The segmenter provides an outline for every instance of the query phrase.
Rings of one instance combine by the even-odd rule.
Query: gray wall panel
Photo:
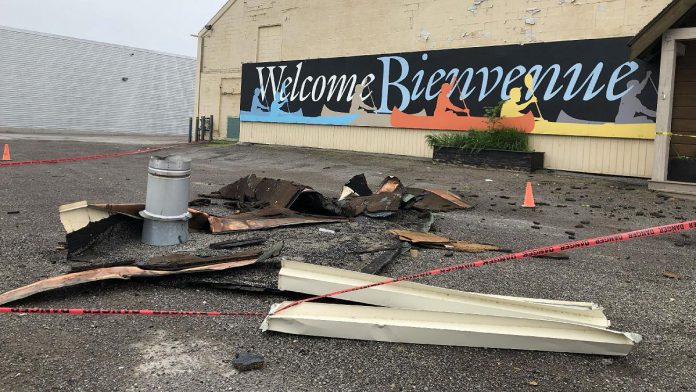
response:
[[[196,59],[188,57],[15,29],[0,26],[0,127],[17,128],[58,129],[95,132],[124,132],[166,134],[183,134],[188,132],[188,119],[193,111]]]

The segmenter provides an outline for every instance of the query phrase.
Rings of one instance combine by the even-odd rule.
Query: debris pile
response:
[[[439,249],[444,249],[461,252],[476,253],[491,251],[499,251],[500,248],[491,244],[485,244],[473,243],[464,241],[452,240],[448,238],[429,233],[394,229],[389,232],[397,236],[398,236],[400,240],[409,242],[409,243],[423,247]]]
[[[387,176],[373,192],[364,174],[354,176],[345,183],[338,198],[327,197],[309,186],[281,179],[260,178],[252,174],[189,202],[187,210],[191,241],[162,248],[156,254],[136,237],[142,232],[144,204],[91,204],[85,201],[60,206],[60,218],[66,231],[67,259],[84,263],[65,274],[48,278],[0,295],[0,305],[54,289],[102,280],[200,274],[199,278],[186,282],[220,288],[287,295],[320,295],[367,285],[371,287],[338,294],[331,297],[356,304],[306,302],[288,307],[289,301],[274,305],[262,325],[263,330],[307,335],[393,342],[534,350],[609,355],[626,355],[641,339],[639,335],[608,330],[609,323],[600,306],[593,303],[510,297],[452,290],[398,280],[386,285],[371,285],[389,279],[377,275],[391,262],[409,251],[416,261],[419,253],[413,247],[459,252],[510,252],[495,245],[450,238],[430,233],[435,213],[471,209],[471,205],[447,190],[406,187],[397,177]],[[282,263],[264,261],[278,257],[284,246],[294,251],[311,242],[321,242],[325,249],[315,255],[305,252],[309,263],[284,259]],[[243,353],[234,362],[240,371],[263,367],[263,357]],[[305,231],[298,227],[306,225],[333,225]],[[289,238],[282,233],[302,233]],[[271,232],[259,236],[261,229]],[[254,280],[263,274],[272,276]]]
[[[259,178],[252,174],[222,188],[218,191],[203,197],[231,200],[224,204],[241,212],[257,211],[257,214],[266,215],[266,210],[276,212],[290,210],[300,214],[314,216],[340,216],[351,218],[362,215],[378,218],[385,218],[400,210],[413,209],[421,211],[431,211],[440,212],[471,208],[471,206],[449,191],[441,189],[406,188],[397,177],[390,176],[385,178],[376,192],[372,192],[363,173],[352,177],[344,186],[340,197],[336,200],[326,197],[308,186],[280,179]]]
[[[26,298],[32,295],[56,289],[84,284],[91,282],[116,279],[124,280],[136,277],[141,278],[158,277],[182,274],[217,272],[250,265],[279,255],[282,248],[282,243],[263,253],[257,252],[243,252],[214,257],[201,257],[193,255],[184,255],[176,254],[151,258],[144,262],[137,262],[131,265],[103,266],[92,266],[88,269],[52,277],[0,294],[0,305]]]

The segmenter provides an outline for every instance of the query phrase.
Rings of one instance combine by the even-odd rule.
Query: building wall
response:
[[[383,0],[356,0],[334,1],[310,0],[231,0],[212,21],[212,30],[203,29],[199,35],[200,54],[197,111],[200,115],[238,116],[241,63],[259,61],[259,39],[265,27],[280,26],[280,60],[289,60],[469,47],[614,37],[634,35],[668,4],[670,0]],[[427,156],[429,150],[424,140],[427,131],[409,131],[393,129],[245,123],[241,127],[241,141],[299,145],[334,148],[408,155]],[[547,167],[555,169],[650,177],[651,165],[643,170],[637,169],[652,161],[652,146],[649,141],[586,138],[538,135],[533,137],[533,144],[547,152]],[[584,159],[590,152],[585,149],[627,151],[634,151],[636,145],[640,145],[641,156],[623,154],[634,161],[619,164],[617,158],[613,163],[585,164]],[[268,50],[262,46],[261,60],[267,60]],[[224,132],[225,120],[217,122],[220,131]],[[568,143],[579,148],[563,149]],[[398,135],[404,140],[391,140]]]
[[[0,128],[18,128],[100,132],[175,134],[186,134],[188,130],[188,119],[193,112],[196,61],[192,58],[103,43],[9,28],[0,26]]]
[[[254,143],[355,151],[375,153],[384,153],[427,158],[432,156],[433,151],[423,140],[423,135],[436,133],[439,131],[390,128],[358,127],[350,127],[350,132],[346,132],[346,126],[330,126],[295,124],[253,123],[242,123],[242,139]],[[545,167],[549,169],[577,171],[591,173],[640,177],[650,177],[653,163],[653,141],[637,139],[615,139],[546,135],[530,135],[530,146],[532,150],[545,152]]]

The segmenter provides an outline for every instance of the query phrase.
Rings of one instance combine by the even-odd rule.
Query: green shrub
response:
[[[498,123],[501,119],[501,115],[502,107],[505,101],[499,101],[496,106],[488,107],[484,107],[484,115],[487,119],[489,127],[494,129],[497,128]]]
[[[528,143],[528,135],[515,129],[505,128],[501,128],[488,131],[481,131],[471,130],[466,132],[446,133],[427,135],[426,140],[431,147],[449,147],[465,149],[474,152],[478,152],[484,149],[490,149],[510,151],[520,151],[525,152],[530,151]]]

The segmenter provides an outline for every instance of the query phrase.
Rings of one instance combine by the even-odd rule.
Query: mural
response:
[[[606,39],[444,50],[371,56],[363,56],[266,63],[243,64],[240,121],[260,122],[389,127],[435,130],[486,130],[491,127],[484,109],[502,103],[500,126],[511,127],[526,133],[585,136],[651,139],[655,138],[656,67],[640,61],[628,61],[628,38]]]

